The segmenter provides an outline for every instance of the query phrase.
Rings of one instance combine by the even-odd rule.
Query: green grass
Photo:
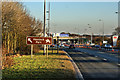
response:
[[[34,54],[33,58],[31,60],[31,56],[29,55],[25,56],[27,55],[22,56],[21,58],[19,57],[15,57],[14,60],[16,64],[11,67],[3,69],[2,72],[2,78],[6,80],[7,79],[14,78],[18,79],[16,78],[30,78],[34,80],[34,78],[41,79],[51,79],[49,78],[55,79],[57,78],[63,80],[63,79],[67,80],[66,79],[70,80],[68,79],[74,80],[71,78],[75,78],[74,71],[73,67],[70,61],[69,62],[69,58],[65,55],[66,54],[62,52],[64,51],[60,51],[60,53],[58,54],[49,54],[48,58],[47,59],[46,55],[42,55],[42,53],[38,53]]]

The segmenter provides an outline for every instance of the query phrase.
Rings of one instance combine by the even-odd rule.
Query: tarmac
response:
[[[69,58],[75,70],[76,79],[79,80],[84,80],[83,76],[80,71],[75,62],[74,61],[67,52],[63,50]]]

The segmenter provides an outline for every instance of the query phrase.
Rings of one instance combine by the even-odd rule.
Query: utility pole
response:
[[[92,45],[93,36],[93,32],[91,35],[91,43]]]
[[[103,26],[103,42],[104,40],[104,22],[102,20]]]
[[[48,22],[48,37],[50,37],[50,0],[49,2],[48,9],[47,14],[48,12],[48,20],[47,18]],[[46,46],[49,47],[49,45]]]
[[[44,0],[44,27],[43,34],[44,32],[44,37],[46,37],[46,0]],[[44,50],[43,55],[45,55],[46,51],[46,45],[44,45]]]
[[[48,16],[48,36],[50,36],[50,3],[49,1],[49,5],[48,8],[49,6],[49,10],[48,13],[49,11]]]
[[[78,44],[80,44],[79,41],[79,28],[78,31]]]
[[[100,19],[98,20],[102,22],[103,30],[103,42],[104,40],[104,21]]]
[[[86,30],[88,29],[84,29],[84,32],[86,40],[85,44],[87,44],[87,37]]]
[[[92,37],[93,33],[91,33],[91,45],[92,43]],[[89,23],[88,25],[91,30],[92,27],[91,28]],[[91,32],[92,32],[93,31],[91,31]]]

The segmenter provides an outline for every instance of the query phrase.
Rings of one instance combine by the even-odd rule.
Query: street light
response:
[[[115,13],[118,14],[117,10]]]
[[[103,24],[103,42],[104,40],[104,21],[100,19],[98,20],[101,21]]]
[[[49,10],[47,11],[48,15],[48,20],[47,18],[48,22],[48,36],[50,36],[50,1],[48,7]]]
[[[91,45],[92,43],[92,34],[94,33],[91,33]],[[91,30],[92,27],[91,28],[89,23],[88,25]],[[91,32],[92,32],[93,31],[91,31]]]
[[[44,37],[46,37],[46,0],[44,0],[44,30],[43,28]],[[44,50],[43,55],[45,55],[46,51],[46,45],[44,45]]]
[[[86,37],[86,44],[87,42],[87,34],[86,33],[87,29],[84,29],[85,39]]]
[[[115,13],[117,14],[120,13],[120,12],[116,11]]]
[[[79,27],[78,29],[78,44],[80,44],[79,39],[79,33],[80,35],[79,31]]]

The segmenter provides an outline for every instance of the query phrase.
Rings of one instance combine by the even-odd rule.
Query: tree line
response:
[[[22,3],[18,2],[2,2],[2,45],[5,50],[6,48],[7,53],[26,53],[24,52],[28,50],[30,46],[27,46],[26,43],[26,36],[33,36],[37,34],[38,33],[42,33],[42,23],[41,21],[34,18],[35,17],[30,16],[29,12]]]

